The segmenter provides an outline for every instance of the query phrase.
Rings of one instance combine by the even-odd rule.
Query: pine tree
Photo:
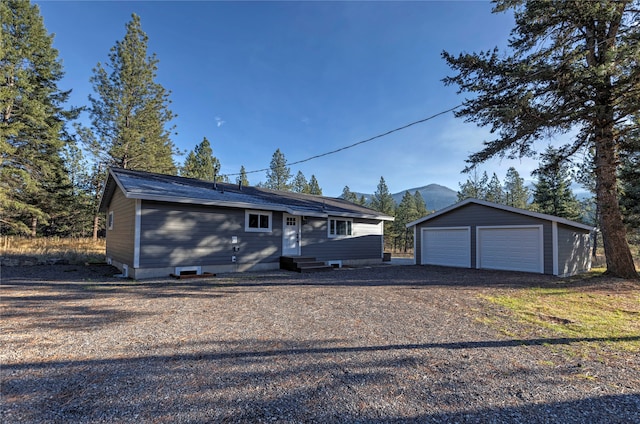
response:
[[[406,224],[420,218],[415,198],[406,190],[400,203],[396,209],[395,220],[393,223],[394,231],[399,241],[396,245],[406,253],[408,249],[413,247],[413,231],[406,228]]]
[[[314,195],[322,195],[322,190],[315,176],[315,175],[312,174],[311,178],[308,185],[308,193]]]
[[[249,181],[247,177],[247,173],[245,167],[241,166],[240,170],[240,174],[236,179],[236,183],[242,186],[250,186]]]
[[[596,177],[597,199],[608,273],[623,278],[638,278],[629,246],[619,203],[619,156],[622,138],[632,130],[631,119],[640,110],[638,40],[640,36],[638,21],[638,1],[547,1],[497,0],[494,12],[498,13],[513,9],[515,22],[509,41],[509,54],[503,54],[497,50],[454,56],[444,51],[443,57],[458,74],[444,79],[446,85],[456,84],[467,95],[462,108],[454,112],[457,116],[490,128],[497,138],[485,142],[482,150],[469,156],[469,169],[494,157],[522,157],[536,155],[535,145],[542,135],[565,134],[574,130],[578,134],[558,150],[564,160],[580,152],[594,150],[592,166]]]
[[[460,189],[457,194],[459,202],[468,198],[472,198],[482,200],[486,198],[487,187],[488,183],[488,177],[486,172],[483,173],[481,178],[478,177],[477,170],[474,168],[472,177],[469,177],[464,184],[459,184]]]
[[[126,33],[124,39],[117,42],[110,52],[106,68],[99,62],[94,69],[94,74],[91,79],[96,96],[89,96],[92,130],[96,136],[84,141],[98,156],[99,160],[110,166],[169,174],[174,174],[178,171],[172,156],[178,153],[169,136],[174,127],[166,128],[174,116],[168,107],[170,94],[159,84],[155,82],[158,60],[155,55],[147,56],[148,37],[142,30],[139,16],[133,14],[132,19],[126,26]],[[90,141],[97,144],[89,145]]]
[[[385,181],[384,177],[381,177],[375,193],[374,194],[371,200],[371,207],[376,210],[384,214],[392,216],[394,215],[395,207],[395,202],[393,198],[390,193]]]
[[[309,185],[304,174],[300,171],[298,171],[298,172],[293,180],[291,187],[292,192],[303,193],[308,193],[309,189]]]
[[[502,184],[499,179],[496,173],[493,173],[492,177],[487,186],[484,200],[491,202],[500,204],[504,203],[504,194]]]
[[[625,222],[631,231],[635,231],[638,236],[640,228],[640,113],[633,118],[635,128],[623,139],[622,150],[622,154],[620,155],[621,165],[620,175],[621,185],[621,205]]]
[[[270,169],[266,172],[267,180],[263,187],[271,189],[285,191],[292,190],[289,181],[291,178],[291,172],[290,168],[286,166],[286,160],[284,154],[278,149],[274,153],[270,165]]]
[[[358,202],[358,198],[356,194],[350,191],[350,189],[348,185],[346,185],[343,189],[343,191],[340,197],[343,199],[353,203],[357,203]]]
[[[55,185],[68,188],[68,179],[62,166],[61,153],[67,139],[65,133],[65,123],[77,115],[77,110],[64,110],[63,105],[68,99],[69,91],[61,91],[57,86],[63,75],[62,65],[58,58],[58,51],[52,47],[53,36],[48,34],[37,6],[25,0],[3,0],[0,4],[0,69],[2,77],[0,97],[0,216],[1,227],[12,232],[35,234],[37,228],[54,214],[67,209],[68,205],[48,196]]]
[[[205,137],[201,143],[196,146],[194,150],[188,153],[183,167],[181,171],[182,176],[210,181],[219,180],[220,170],[220,162],[214,155],[209,141]]]
[[[371,200],[371,208],[390,216],[394,216],[395,212],[395,202],[389,191],[389,190],[383,177],[381,177],[375,193],[374,194]],[[385,221],[383,225],[383,229],[385,236],[385,245],[391,246],[397,235],[393,226],[393,222]]]
[[[557,150],[549,147],[545,153],[540,167],[533,174],[537,177],[537,181],[534,185],[533,202],[533,206],[536,211],[573,220],[580,220],[580,204],[570,188],[571,180],[567,165],[559,161]]]
[[[514,167],[510,167],[507,171],[504,184],[505,202],[506,205],[518,208],[525,209],[528,207],[528,201],[530,196],[529,189],[524,186],[524,179],[522,178]]]
[[[426,203],[423,197],[420,192],[416,190],[414,194],[415,203],[418,217],[417,215],[416,219],[426,216],[429,213],[427,207]]]

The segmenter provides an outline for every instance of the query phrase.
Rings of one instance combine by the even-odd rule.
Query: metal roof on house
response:
[[[256,187],[241,187],[236,184],[213,182],[183,177],[115,168],[110,168],[98,210],[105,212],[116,189],[119,188],[127,198],[153,201],[227,207],[286,212],[295,215],[324,217],[331,216],[385,220],[390,221],[394,218],[369,208],[338,198],[273,190]]]
[[[522,215],[550,221],[585,230],[592,231],[595,227],[551,215],[531,211],[514,207],[481,200],[472,198],[467,198],[467,199],[440,210],[407,224],[406,227],[409,228],[442,215],[443,215],[469,204],[476,204]]]

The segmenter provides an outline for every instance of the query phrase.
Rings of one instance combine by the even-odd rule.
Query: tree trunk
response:
[[[600,227],[602,232],[607,268],[607,273],[617,277],[631,279],[638,279],[639,277],[636,271],[626,236],[626,230],[619,205],[617,187],[617,157],[612,124],[606,124],[597,128],[595,136],[596,157],[595,163],[597,203],[599,207],[600,217]],[[614,121],[606,117],[600,117],[610,123]],[[604,120],[597,119],[601,124]]]
[[[97,241],[98,237],[99,221],[99,215],[95,214],[97,215],[94,215],[93,226],[93,240],[96,241]]]
[[[30,236],[33,238],[35,238],[37,234],[37,217],[32,217],[31,226],[31,231]]]

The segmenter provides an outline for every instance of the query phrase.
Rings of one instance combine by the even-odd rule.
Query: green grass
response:
[[[533,334],[540,335],[541,331],[547,337],[560,337],[581,340],[587,344],[594,342],[609,349],[625,352],[640,352],[640,285],[628,282],[622,287],[615,288],[615,283],[610,283],[601,288],[596,284],[586,287],[571,287],[571,283],[562,287],[531,288],[490,296],[482,296],[493,303],[510,310],[511,324],[503,318],[489,318],[493,326],[508,334],[516,334],[520,337],[529,337]]]

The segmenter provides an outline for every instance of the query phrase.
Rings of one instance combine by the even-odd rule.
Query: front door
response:
[[[300,255],[300,217],[284,213],[283,216],[283,249],[282,256]]]

